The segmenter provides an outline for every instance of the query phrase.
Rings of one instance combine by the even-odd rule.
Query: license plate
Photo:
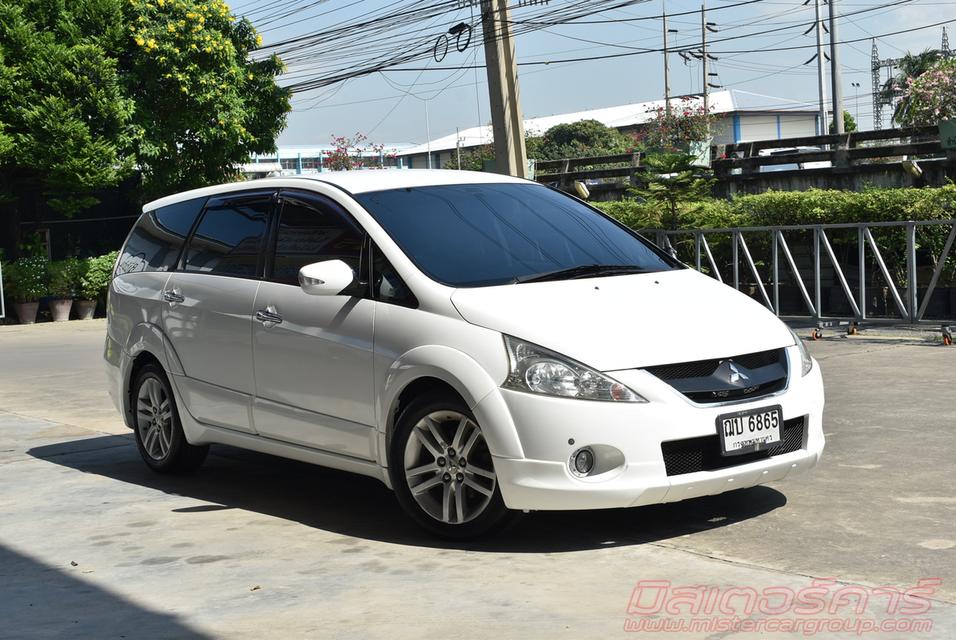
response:
[[[741,454],[765,449],[781,442],[782,408],[778,405],[764,408],[747,410],[718,416],[716,420],[716,424],[720,439],[722,455],[728,456]]]

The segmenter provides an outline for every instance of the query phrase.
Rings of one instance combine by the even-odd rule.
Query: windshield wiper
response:
[[[514,283],[541,282],[545,281],[562,280],[589,277],[643,273],[647,273],[649,269],[633,265],[606,265],[590,264],[561,269],[543,273],[519,276],[514,279]]]

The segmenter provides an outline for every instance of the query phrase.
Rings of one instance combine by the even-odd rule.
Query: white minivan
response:
[[[105,353],[112,397],[135,436],[142,458],[156,472],[187,471],[201,464],[211,443],[222,443],[376,477],[392,489],[410,517],[439,536],[477,536],[501,525],[516,511],[612,508],[676,501],[779,480],[815,465],[824,446],[822,419],[824,396],[819,368],[796,336],[767,309],[741,293],[682,264],[634,232],[571,196],[532,182],[492,174],[451,171],[396,170],[331,173],[229,184],[186,192],[149,203],[124,244],[110,288]]]

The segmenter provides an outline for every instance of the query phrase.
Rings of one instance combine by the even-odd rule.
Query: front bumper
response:
[[[513,424],[521,444],[523,458],[494,456],[494,465],[505,504],[512,509],[539,510],[567,510],[626,507],[682,500],[780,480],[816,465],[824,446],[822,415],[824,399],[820,369],[817,363],[805,378],[793,369],[789,386],[780,393],[747,402],[728,405],[700,405],[692,403],[666,383],[639,369],[609,374],[647,397],[648,404],[579,401],[499,389],[500,398],[486,398],[475,408],[480,420],[494,417],[482,407],[507,407],[508,415],[500,418]],[[802,446],[798,450],[712,471],[701,471],[667,476],[661,443],[716,434],[716,417],[720,414],[769,405],[781,405],[785,421],[806,416]],[[608,447],[623,454],[623,462],[598,474],[582,478],[572,475],[567,465],[572,452],[585,445]],[[793,346],[790,360],[799,363],[799,356]]]

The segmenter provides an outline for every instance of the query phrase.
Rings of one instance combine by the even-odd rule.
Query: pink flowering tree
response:
[[[646,124],[641,133],[641,141],[648,150],[657,150],[670,153],[687,152],[690,143],[703,141],[708,138],[708,130],[714,121],[714,115],[705,111],[701,100],[685,97],[678,102],[672,101],[669,114],[662,106],[648,111],[653,116]]]
[[[380,159],[383,155],[383,145],[370,144],[366,135],[359,132],[350,137],[333,135],[331,139],[333,149],[325,153],[325,162],[328,167],[335,171],[356,169],[366,167],[376,168],[380,166]],[[394,154],[390,154],[385,157],[392,158]]]
[[[912,78],[908,80],[903,99],[905,105],[897,119],[902,126],[934,125],[943,120],[956,119],[956,59],[946,59],[938,62],[930,69],[916,78]]]

